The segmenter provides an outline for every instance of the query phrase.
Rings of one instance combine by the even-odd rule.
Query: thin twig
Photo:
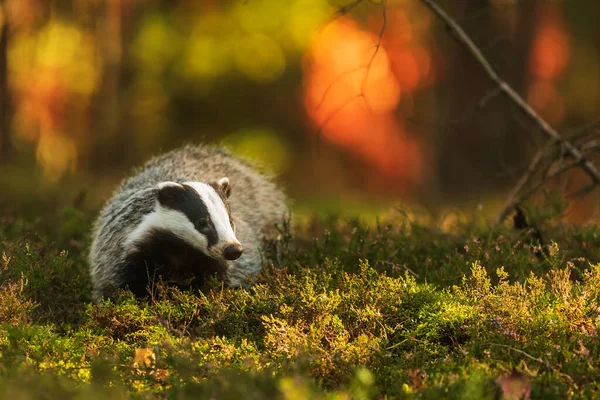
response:
[[[318,111],[323,104],[328,94],[333,87],[345,77],[355,72],[366,69],[365,74],[362,80],[360,93],[349,98],[332,112],[321,124],[317,132],[317,140],[324,128],[331,120],[334,117],[349,104],[358,98],[362,98],[368,111],[373,112],[366,96],[366,84],[371,67],[380,49],[387,24],[387,0],[382,0],[378,3],[371,1],[368,2],[381,8],[383,21],[375,46],[375,49],[367,64],[345,72],[340,75],[327,87],[315,109]],[[328,23],[330,23],[341,15],[345,15],[364,0],[356,0],[340,8]]]
[[[366,72],[361,85],[361,94],[363,95],[366,107],[371,113],[372,110],[367,98],[366,93],[366,86],[369,73],[374,60],[378,53],[380,49],[383,40],[383,36],[387,25],[387,13],[386,0],[382,0],[380,6],[382,9],[382,16],[383,20],[378,39],[375,46],[375,50],[372,55],[368,63]]]
[[[567,198],[572,200],[573,199],[579,197],[584,196],[588,194],[598,187],[595,183],[592,183],[574,192],[567,195]]]
[[[539,115],[536,111],[532,109],[522,97],[505,81],[501,78],[485,57],[479,48],[459,25],[433,0],[421,0],[450,30],[455,36],[467,49],[484,70],[488,76],[498,87],[501,92],[523,113],[536,124],[547,137],[556,143],[559,143],[572,158],[579,161],[579,165],[592,180],[595,185],[600,184],[600,173],[592,163],[584,157],[582,153],[572,144],[566,140]],[[503,221],[513,207],[514,198],[509,198],[505,208],[499,215],[496,221],[497,223]],[[521,184],[519,180],[515,189]]]
[[[600,148],[600,140],[592,140],[588,142],[587,142],[581,146],[581,151],[585,153],[586,152]]]
[[[347,14],[350,12],[364,0],[355,0],[351,2],[344,5],[340,6],[334,15],[330,19],[326,21],[317,28],[317,32],[322,31],[325,27],[334,22],[338,18]],[[329,92],[335,84],[342,80],[345,77],[366,67],[367,66],[360,66],[355,69],[347,71],[338,76],[328,87],[323,94],[321,99],[317,105],[315,109],[319,110]]]
[[[388,256],[388,260],[379,261],[379,263],[392,266],[393,267],[399,267],[403,268],[410,273],[416,278],[420,278],[418,277],[420,276],[411,269],[405,265],[399,265],[393,262],[393,260],[402,250],[403,249],[399,248],[389,257]]]
[[[527,185],[534,174],[538,166],[545,157],[547,148],[545,148],[537,152],[524,173],[509,194],[507,202],[504,208],[497,218],[497,222],[503,221],[514,208],[515,206],[519,204],[532,193],[527,192],[523,195],[522,192],[523,188]],[[534,190],[538,189],[537,184]]]
[[[419,277],[420,276],[411,269],[405,265],[400,265],[391,261],[381,260],[380,260],[376,263],[383,265],[387,265],[394,268],[400,268],[405,270],[418,279]]]
[[[315,106],[315,111],[318,111],[324,103],[326,98],[335,85],[348,76],[361,70],[368,68],[368,65],[363,65],[351,70],[346,71],[337,76],[332,82],[326,89],[321,97],[320,102]]]
[[[327,21],[325,21],[322,25],[317,28],[317,31],[321,31],[324,27],[333,22],[338,18],[351,12],[354,8],[360,4],[364,0],[355,0],[339,7],[335,14]]]
[[[570,138],[571,140],[585,134],[589,131],[596,128],[600,128],[600,118],[580,126],[576,127],[569,130],[564,133],[566,137]]]
[[[567,378],[572,384],[576,384],[571,376],[560,371],[556,368],[551,365],[549,361],[543,359],[532,355],[524,351],[511,346],[498,343],[488,343],[489,345],[501,347],[508,349],[509,351],[513,351],[522,355],[545,366],[549,369],[561,376]]]
[[[510,350],[518,353],[521,354],[530,359],[540,363],[548,367],[548,368],[552,368],[549,362],[542,359],[538,357],[533,356],[526,352],[522,350],[506,345],[498,343],[489,343],[490,345],[502,347],[506,348]]]
[[[530,187],[519,195],[513,195],[509,196],[509,200],[502,212],[498,217],[497,223],[503,221],[516,206],[535,193],[549,181],[563,174],[569,170],[579,166],[583,160],[581,159],[576,159],[564,164],[550,173],[548,173],[538,182]],[[573,193],[567,196],[570,198],[574,198],[588,193],[598,186],[595,182]],[[526,173],[521,179],[522,181],[526,176],[528,180],[532,175],[530,172],[531,166],[537,159],[537,155],[530,165],[530,167]],[[541,150],[538,155],[542,153]]]
[[[317,137],[319,137],[322,131],[329,122],[340,112],[347,106],[355,100],[360,98],[363,97],[362,94],[358,94],[349,98],[343,103],[330,113],[321,124],[317,132]]]

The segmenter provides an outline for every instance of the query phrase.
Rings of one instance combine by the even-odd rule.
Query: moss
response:
[[[93,214],[73,208],[59,208],[42,217],[29,219],[4,215],[0,235],[0,392],[11,398],[253,398],[292,399],[436,398],[493,399],[510,390],[531,390],[531,398],[594,398],[599,396],[597,328],[600,322],[600,241],[595,227],[567,228],[548,223],[544,226],[545,248],[512,229],[472,225],[448,234],[427,226],[410,225],[393,220],[370,227],[351,220],[315,220],[300,227],[293,238],[284,226],[279,239],[265,243],[267,266],[249,289],[225,289],[217,282],[211,282],[199,293],[159,285],[155,301],[150,304],[124,292],[114,301],[92,306],[85,256],[87,231]]]

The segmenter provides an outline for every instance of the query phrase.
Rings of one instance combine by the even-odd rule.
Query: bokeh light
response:
[[[328,24],[314,40],[307,59],[305,90],[306,106],[324,138],[336,145],[346,149],[364,161],[374,169],[372,183],[394,182],[396,188],[407,188],[421,181],[423,177],[423,145],[407,130],[403,117],[395,112],[403,95],[409,96],[420,86],[421,74],[431,80],[431,68],[429,59],[424,48],[416,43],[408,20],[403,12],[395,12],[390,16],[397,24],[380,39],[378,34],[361,28],[352,20],[342,17]],[[393,50],[388,51],[387,43],[395,43]]]
[[[8,54],[12,89],[15,100],[14,121],[14,139],[36,143],[36,154],[48,182],[57,181],[65,172],[75,172],[79,159],[79,151],[85,138],[85,131],[89,128],[85,118],[89,104],[89,96],[96,90],[100,78],[96,67],[97,61],[92,37],[74,25],[57,19],[46,25],[35,35],[27,31],[17,32],[12,39]]]
[[[272,82],[280,78],[285,69],[286,63],[285,57],[282,50],[276,41],[263,34],[253,34],[248,36],[240,38],[236,41],[234,48],[234,60],[240,71],[252,80],[262,83],[267,83]]]
[[[214,79],[229,70],[231,62],[231,53],[229,45],[218,38],[207,35],[194,35],[189,41],[186,47],[181,65],[182,74],[191,79]]]
[[[289,179],[295,193],[367,197],[428,196],[436,201],[466,190],[483,191],[507,182],[496,178],[511,163],[526,163],[530,144],[522,135],[505,132],[511,124],[501,110],[507,103],[492,101],[483,109],[468,113],[490,84],[483,72],[448,36],[433,14],[417,0],[387,0],[385,24],[380,1],[362,2],[345,14],[339,7],[354,3],[341,0],[242,1],[82,0],[5,0],[3,17],[10,28],[7,57],[10,98],[10,137],[0,140],[16,160],[42,171],[45,183],[61,184],[77,174],[114,174],[155,154],[187,142],[224,142],[233,149]],[[600,104],[600,61],[597,39],[588,33],[594,30],[577,13],[595,12],[596,7],[555,2],[525,3],[513,0],[491,0],[485,11],[473,9],[466,1],[448,7],[447,11],[461,22],[507,82],[513,83],[533,108],[559,131],[595,118]],[[496,142],[506,149],[519,149],[499,156]],[[326,151],[316,151],[316,136]]]
[[[551,123],[558,127],[564,119],[565,111],[562,96],[557,87],[557,83],[567,68],[570,58],[570,46],[569,35],[561,13],[556,4],[544,4],[537,7],[536,27],[529,62],[529,73],[532,79],[527,94],[527,100],[532,107]]]
[[[281,134],[267,128],[255,128],[253,129],[245,129],[225,136],[221,142],[234,153],[239,155],[249,160],[262,169],[274,173],[280,173],[286,169],[290,160],[290,156],[288,148],[282,140]]]
[[[293,40],[298,47],[302,49],[308,48],[310,44],[319,33],[319,29],[330,17],[332,11],[326,2],[319,0],[298,0],[293,3],[289,15],[288,29]]]

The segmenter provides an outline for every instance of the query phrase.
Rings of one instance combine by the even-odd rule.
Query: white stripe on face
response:
[[[218,241],[214,247],[216,247],[217,251],[221,252],[225,246],[233,244],[240,244],[233,231],[230,221],[228,212],[221,198],[212,186],[199,182],[185,182],[185,184],[193,188],[198,193],[205,204],[211,220],[215,227],[217,233]]]
[[[233,244],[240,245],[231,226],[227,210],[221,198],[214,188],[209,185],[198,182],[186,182],[187,185],[197,192],[206,207],[208,214],[217,234],[217,243],[208,248],[208,240],[206,236],[200,233],[186,215],[181,211],[164,207],[157,201],[155,210],[151,213],[144,216],[141,222],[127,237],[124,246],[127,252],[133,251],[136,243],[144,240],[155,228],[171,232],[208,256],[217,259],[222,259],[224,248]]]

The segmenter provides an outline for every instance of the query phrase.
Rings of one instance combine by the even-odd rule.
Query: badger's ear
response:
[[[162,182],[157,185],[158,191],[158,200],[160,204],[164,206],[169,208],[173,208],[173,205],[181,198],[184,193],[184,189],[182,185],[178,183],[174,182]]]
[[[217,182],[217,186],[219,190],[223,193],[226,198],[229,198],[231,194],[231,187],[230,182],[228,177],[221,177]]]

